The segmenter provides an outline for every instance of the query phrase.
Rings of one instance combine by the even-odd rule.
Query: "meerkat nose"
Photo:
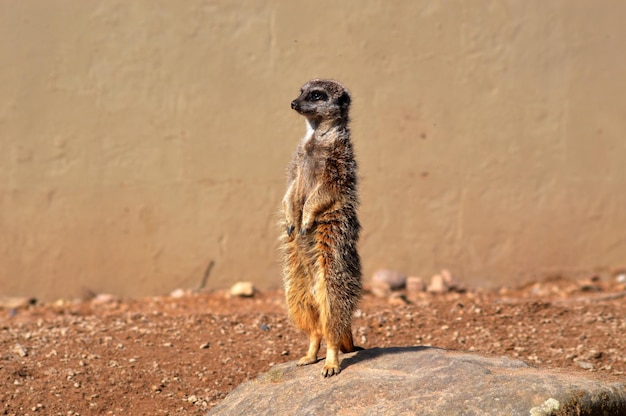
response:
[[[297,110],[298,105],[296,101],[297,100],[293,100],[291,103],[291,108],[295,110],[296,108]]]

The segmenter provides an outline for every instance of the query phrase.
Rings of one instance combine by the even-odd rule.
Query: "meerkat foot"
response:
[[[322,374],[324,378],[330,377],[334,375],[338,375],[341,371],[341,370],[338,364],[334,364],[330,365],[329,364],[325,364],[322,370]]]
[[[299,360],[298,366],[302,366],[312,364],[317,362],[317,356],[319,351],[321,339],[321,335],[312,332],[309,336],[309,347],[306,355]]]
[[[322,373],[323,377],[327,378],[339,374],[341,370],[339,364],[337,352],[337,348],[329,347],[327,350],[327,354],[324,367],[323,366]]]
[[[317,362],[317,357],[312,357],[307,355],[299,359],[297,366],[303,366],[313,364]]]

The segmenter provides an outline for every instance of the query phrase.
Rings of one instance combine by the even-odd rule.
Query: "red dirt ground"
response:
[[[224,291],[122,301],[103,297],[77,303],[59,302],[12,310],[0,308],[0,414],[19,415],[171,415],[204,414],[239,384],[254,378],[275,364],[296,359],[306,352],[306,337],[287,320],[282,292],[262,292],[251,298],[229,298]],[[401,298],[381,299],[366,293],[354,321],[355,341],[364,348],[394,346],[428,345],[489,355],[517,357],[538,368],[553,368],[612,381],[626,381],[626,284],[615,282],[580,282],[563,279],[553,279],[515,289],[485,290],[440,294],[418,293],[406,303]]]

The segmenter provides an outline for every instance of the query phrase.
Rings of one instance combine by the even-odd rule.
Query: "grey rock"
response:
[[[406,284],[406,276],[401,273],[397,271],[385,269],[379,269],[373,274],[372,279],[372,284],[383,282],[388,284],[391,290],[399,290],[404,288]]]
[[[626,415],[626,385],[619,383],[611,384],[579,376],[531,368],[522,361],[505,358],[490,358],[428,347],[406,347],[402,348],[376,348],[343,355],[342,372],[337,376],[327,379],[320,377],[322,362],[299,368],[292,362],[278,365],[256,379],[242,384],[232,392],[207,415],[414,415],[522,415],[526,416],[597,415]]]

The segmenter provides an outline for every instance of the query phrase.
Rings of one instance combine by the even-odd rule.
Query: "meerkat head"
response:
[[[303,85],[299,97],[291,102],[291,108],[307,118],[307,119],[312,126],[316,126],[325,121],[347,121],[348,117],[349,108],[351,100],[349,92],[339,82],[332,80],[318,79],[314,79]]]

